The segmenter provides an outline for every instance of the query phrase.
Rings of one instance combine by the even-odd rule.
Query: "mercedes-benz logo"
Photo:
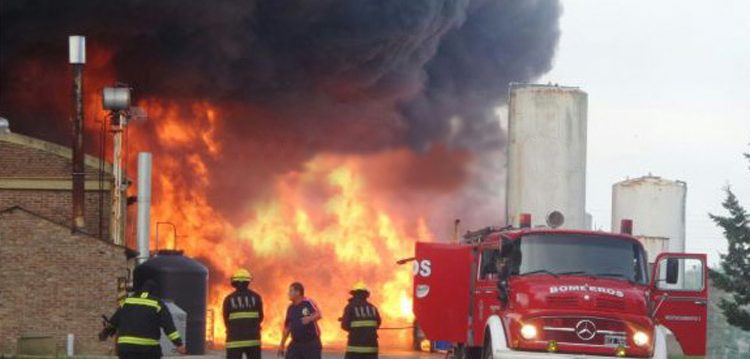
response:
[[[576,324],[575,328],[575,332],[578,337],[583,340],[586,341],[593,339],[596,334],[596,326],[592,321],[588,320],[581,320]]]

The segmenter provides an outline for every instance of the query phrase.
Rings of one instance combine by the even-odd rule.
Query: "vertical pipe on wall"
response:
[[[149,255],[150,223],[151,191],[152,155],[147,152],[142,152],[138,154],[138,181],[137,236],[138,264],[142,263],[148,259]]]

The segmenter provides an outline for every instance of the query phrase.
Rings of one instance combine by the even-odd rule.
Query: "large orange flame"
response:
[[[384,318],[384,326],[403,329],[381,331],[381,344],[386,347],[407,348],[411,334],[409,328],[413,319],[410,294],[411,282],[410,266],[396,266],[396,260],[410,256],[415,240],[431,240],[432,236],[424,219],[418,216],[396,214],[378,194],[368,189],[368,182],[374,173],[366,171],[366,165],[376,161],[390,161],[408,155],[408,151],[396,151],[375,157],[328,154],[319,154],[308,161],[302,169],[279,175],[265,196],[256,199],[235,197],[249,209],[247,217],[238,224],[229,222],[208,202],[207,193],[212,184],[207,162],[222,156],[221,140],[216,138],[222,112],[210,103],[199,102],[189,105],[190,121],[184,121],[185,106],[147,99],[138,104],[146,109],[154,125],[146,127],[133,126],[132,150],[154,150],[154,187],[152,215],[152,234],[157,221],[170,221],[178,228],[178,239],[171,232],[163,231],[159,239],[161,248],[177,246],[189,255],[205,261],[212,268],[209,307],[216,317],[208,329],[220,345],[226,335],[220,315],[222,299],[232,291],[227,279],[236,268],[245,267],[255,274],[252,287],[264,297],[266,317],[263,327],[264,345],[278,345],[288,300],[286,296],[288,285],[295,280],[306,285],[306,293],[318,303],[323,313],[321,322],[322,340],[327,346],[343,346],[346,338],[337,321],[346,303],[350,286],[363,279],[372,290],[371,301],[379,307]]]

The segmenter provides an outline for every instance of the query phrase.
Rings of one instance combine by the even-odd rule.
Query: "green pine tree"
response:
[[[728,186],[725,190],[727,196],[722,205],[728,212],[728,216],[722,216],[710,214],[711,219],[724,230],[724,235],[728,242],[728,253],[721,256],[721,271],[710,270],[710,276],[716,286],[730,294],[732,300],[722,299],[719,305],[729,324],[750,332],[750,217]],[[750,161],[750,153],[745,153],[745,157]]]

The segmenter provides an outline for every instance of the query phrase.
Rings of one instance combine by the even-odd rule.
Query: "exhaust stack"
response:
[[[85,177],[83,143],[83,124],[84,118],[83,95],[83,70],[85,63],[85,36],[69,36],[69,62],[72,66],[73,75],[72,98],[74,113],[73,121],[72,158],[72,210],[73,214],[72,233],[83,232],[85,225],[85,212],[84,208],[85,198]]]
[[[620,233],[630,235],[632,235],[633,231],[633,221],[630,219],[622,219],[620,223]]]
[[[521,213],[519,216],[519,228],[531,228],[532,222],[531,214],[529,213]]]
[[[150,221],[152,162],[152,157],[151,153],[141,151],[138,155],[138,188],[137,199],[138,203],[137,212],[137,249],[139,253],[137,260],[139,264],[145,262],[149,257]]]

